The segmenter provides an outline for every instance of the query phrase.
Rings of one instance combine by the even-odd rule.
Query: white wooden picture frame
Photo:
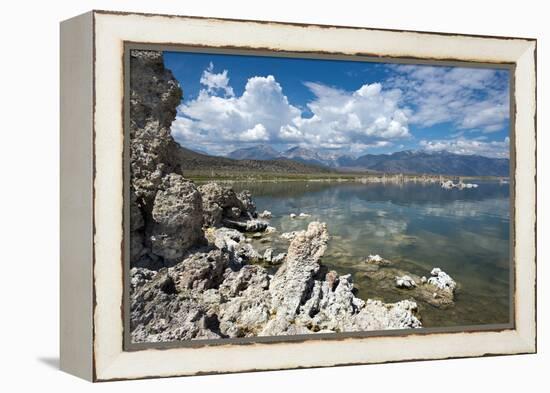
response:
[[[531,353],[536,349],[536,39],[492,37],[332,26],[307,25],[178,16],[93,11],[61,22],[61,369],[91,381],[101,381],[281,369]],[[277,340],[159,348],[126,348],[124,344],[124,166],[124,53],[127,44],[197,47],[215,50],[251,50],[293,53],[297,55],[366,56],[387,59],[407,59],[419,62],[443,61],[509,65],[513,71],[513,125],[515,133],[511,140],[513,223],[513,320],[510,326],[494,329],[467,331],[435,331],[326,338],[314,336],[299,340]]]

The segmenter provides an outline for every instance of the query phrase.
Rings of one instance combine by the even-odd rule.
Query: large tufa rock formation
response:
[[[237,231],[218,229],[207,235],[217,246],[212,250],[192,253],[181,262],[172,267],[155,272],[139,268],[132,269],[131,312],[132,339],[137,342],[229,337],[271,336],[301,334],[412,328],[422,326],[416,315],[416,303],[407,300],[392,304],[370,300],[366,302],[356,297],[350,275],[339,276],[332,271],[321,277],[320,259],[326,248],[329,237],[325,223],[312,222],[306,231],[297,232],[289,247],[287,259],[272,278],[262,266],[235,263],[236,253],[247,244]]]
[[[176,109],[182,97],[182,93],[177,81],[169,70],[164,68],[162,52],[135,50],[130,53],[130,156],[131,178],[130,205],[130,255],[131,265],[156,269],[179,262],[187,250],[198,243],[203,236],[202,231],[203,216],[201,196],[196,186],[177,173],[177,152],[179,147],[170,134],[170,127],[176,115]]]
[[[160,190],[156,193],[152,213],[153,222],[151,236],[152,253],[161,256],[166,260],[178,262],[184,254],[184,252],[198,242],[202,237],[202,202],[200,193],[192,182],[186,180],[180,175],[172,173],[164,177]]]
[[[164,68],[162,53],[157,51],[132,50],[130,54],[130,138],[132,185],[138,197],[153,200],[163,176],[171,172],[175,172],[176,155],[178,147],[170,133],[170,127],[176,115],[176,109],[182,97],[182,92],[177,81],[169,70]]]
[[[325,252],[329,238],[326,223],[311,222],[308,227],[307,231],[298,232],[290,244],[285,263],[279,268],[272,281],[270,288],[272,296],[271,311],[275,316],[266,328],[265,334],[275,331],[286,330],[299,312],[300,305],[304,303],[308,294],[314,283],[314,279],[320,268],[319,259]]]

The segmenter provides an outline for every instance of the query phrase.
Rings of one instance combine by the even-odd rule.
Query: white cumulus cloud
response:
[[[257,124],[252,128],[247,130],[240,134],[240,140],[245,142],[254,141],[265,141],[269,140],[269,136],[265,127],[261,124]]]
[[[366,84],[355,91],[349,92],[317,83],[309,82],[305,84],[317,98],[308,104],[308,107],[313,114],[311,118],[298,118],[298,127],[307,133],[316,134],[327,144],[347,144],[357,142],[369,143],[378,140],[388,140],[409,137],[408,120],[408,111],[404,110],[399,107],[401,92],[397,89],[385,91],[380,83]]]
[[[214,94],[220,91],[224,92],[226,96],[234,97],[234,92],[232,88],[229,84],[228,72],[229,71],[225,70],[221,73],[217,73],[217,74],[213,72],[214,67],[212,62],[210,62],[209,67],[205,70],[204,70],[200,80],[200,83],[207,87],[207,91]]]
[[[176,119],[172,125],[172,134],[177,141],[184,146],[192,148],[205,148],[215,153],[222,154],[231,150],[237,142],[245,142],[256,143],[277,140],[282,127],[292,124],[295,118],[300,116],[301,111],[289,103],[287,97],[283,94],[282,89],[273,76],[253,77],[249,79],[241,96],[237,97],[233,96],[221,97],[212,94],[206,89],[201,90],[197,98],[181,104],[178,108],[178,113]]]
[[[229,82],[228,72],[215,73],[211,63],[203,73],[200,82],[204,86],[197,98],[183,103],[178,108],[178,115],[172,126],[172,134],[179,143],[190,148],[205,149],[216,154],[224,154],[235,148],[238,143],[270,143],[289,146],[298,144],[305,147],[336,150],[349,152],[363,147],[388,145],[394,140],[410,137],[408,126],[409,111],[400,107],[401,93],[399,89],[385,90],[380,83],[366,84],[353,91],[345,91],[318,83],[308,82],[304,85],[313,93],[314,99],[307,104],[310,113],[306,114],[300,109],[290,103],[281,86],[272,75],[250,77],[241,96],[236,96]]]
[[[507,137],[500,141],[487,141],[483,139],[466,139],[462,137],[446,140],[424,140],[420,141],[420,146],[427,151],[448,151],[455,154],[472,155],[479,155],[496,158],[509,158],[509,138]]]

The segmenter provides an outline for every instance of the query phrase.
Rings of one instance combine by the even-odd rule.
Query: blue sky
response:
[[[174,52],[164,52],[164,61],[181,85],[184,97],[172,127],[172,135],[182,146],[216,155],[224,155],[238,148],[266,144],[280,151],[298,145],[327,153],[359,155],[370,153],[378,154],[411,149],[433,151],[446,150],[460,154],[477,154],[494,157],[509,157],[509,75],[507,70],[482,68],[392,64],[368,62]]]

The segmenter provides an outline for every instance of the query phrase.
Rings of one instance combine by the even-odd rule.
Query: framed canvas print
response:
[[[94,11],[61,23],[61,366],[65,371],[95,381],[511,354],[536,352],[536,43],[535,39],[481,36]]]

